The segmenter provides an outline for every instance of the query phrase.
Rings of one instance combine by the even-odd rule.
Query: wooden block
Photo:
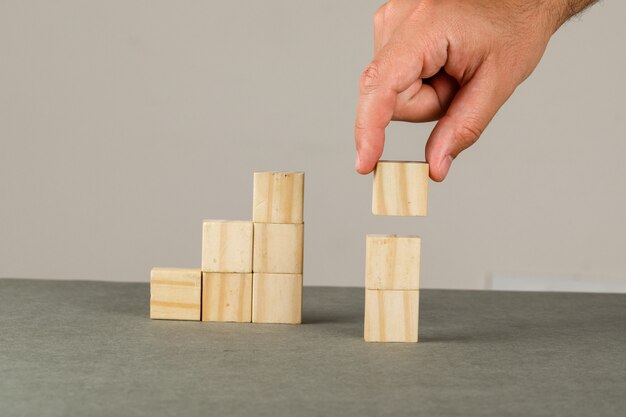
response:
[[[427,204],[429,165],[424,162],[379,161],[374,173],[372,211],[374,215],[395,216],[427,216]]]
[[[420,264],[420,250],[421,242],[418,236],[374,235],[368,235],[366,242],[366,289],[419,290]]]
[[[253,272],[270,273],[301,274],[303,271],[303,252],[304,224],[280,224],[254,223]]]
[[[419,290],[372,290],[366,289],[365,300],[364,340],[368,342],[418,342],[419,295]]]
[[[252,273],[212,273],[202,272],[202,321],[208,321],[231,322],[251,322],[252,296]]]
[[[252,272],[252,258],[253,226],[252,222],[248,221],[204,220],[203,225],[202,254],[202,271],[209,272],[248,273]]]
[[[255,172],[254,177],[253,208],[253,221],[261,223],[303,223],[304,190],[304,172]]]
[[[200,320],[201,306],[201,269],[163,268],[152,268],[150,281],[151,285],[150,316],[151,319],[189,320]]]
[[[257,323],[274,323],[297,324],[301,323],[302,295],[302,287],[303,283],[302,274],[277,274],[253,273],[252,322]]]

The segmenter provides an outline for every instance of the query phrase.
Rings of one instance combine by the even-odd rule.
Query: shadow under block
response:
[[[204,220],[203,225],[202,252],[202,271],[209,272],[248,273],[252,272],[252,258],[253,226],[252,222],[247,221]]]
[[[201,283],[202,277],[200,269],[162,268],[153,268],[151,271],[150,284],[151,289],[150,310],[150,319],[187,320],[200,320],[201,308]]]
[[[252,310],[252,323],[272,323],[301,324],[302,300],[302,291],[303,281],[302,274],[277,274],[253,273]]]
[[[254,223],[253,268],[253,272],[268,273],[293,274],[302,274],[303,268],[304,224],[282,224]]]
[[[400,290],[418,290],[420,273],[420,253],[421,241],[418,236],[378,235],[368,235],[366,241],[366,289]]]
[[[374,215],[395,216],[427,216],[427,204],[429,165],[425,162],[379,161],[374,172],[372,210]]]
[[[419,290],[365,290],[365,305],[364,338],[366,342],[418,342],[419,295]]]
[[[202,321],[237,322],[251,322],[252,314],[252,273],[212,273],[202,272]]]
[[[255,172],[254,177],[253,208],[253,221],[263,223],[303,223],[304,186],[304,172]]]

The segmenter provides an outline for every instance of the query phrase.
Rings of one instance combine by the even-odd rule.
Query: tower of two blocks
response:
[[[367,342],[418,342],[420,257],[421,239],[417,236],[379,235],[368,235],[366,242],[366,280],[364,337]],[[426,216],[429,167],[426,162],[379,161],[374,176],[372,212],[377,215],[394,216]]]
[[[151,274],[151,318],[239,322],[300,324],[301,318],[304,229],[303,216],[304,194],[304,172],[256,172],[254,176],[253,221],[207,220],[203,221],[202,246],[202,265],[200,269],[176,269],[154,268]]]

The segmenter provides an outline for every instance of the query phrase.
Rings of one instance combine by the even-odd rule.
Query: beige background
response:
[[[498,115],[478,145],[458,159],[446,183],[432,185],[428,218],[375,218],[371,213],[371,179],[353,173],[353,123],[358,77],[371,56],[372,16],[380,1],[246,1],[242,2],[100,1],[56,1],[8,0],[0,2],[0,276],[145,281],[151,266],[199,266],[202,218],[250,219],[253,170],[306,170],[306,237],[305,282],[310,285],[363,285],[365,234],[374,233],[420,234],[423,239],[422,286],[445,288],[486,288],[503,277],[521,282],[551,279],[626,283],[626,104],[625,2],[603,2],[558,32],[539,67]],[[433,125],[396,125],[390,127],[385,159],[422,159],[424,141]]]

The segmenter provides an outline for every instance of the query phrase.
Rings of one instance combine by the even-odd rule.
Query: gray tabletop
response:
[[[367,344],[362,341],[363,289],[305,287],[303,325],[263,325],[162,321],[148,320],[149,289],[147,284],[13,280],[0,280],[0,416],[208,416],[275,416],[279,415],[308,416],[400,416],[404,415],[451,416],[624,416],[626,407],[626,295],[529,293],[424,290],[421,295],[420,342],[416,344]]]

